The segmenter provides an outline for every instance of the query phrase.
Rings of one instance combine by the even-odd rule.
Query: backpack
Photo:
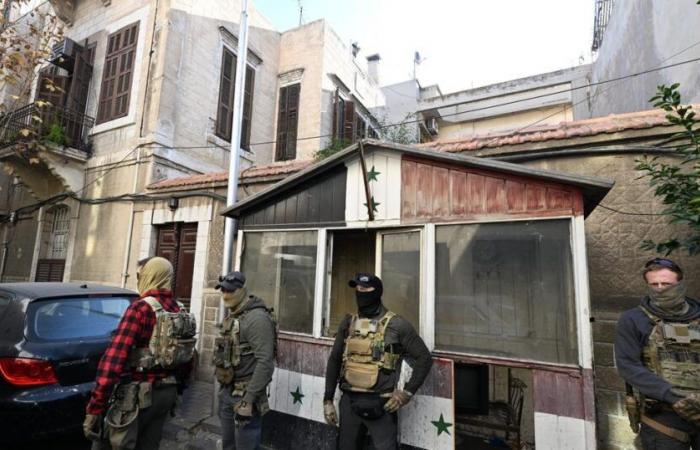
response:
[[[178,302],[179,312],[169,312],[164,309],[158,300],[153,297],[142,299],[149,305],[156,315],[156,322],[149,342],[148,347],[136,349],[132,356],[132,365],[139,370],[149,370],[156,367],[164,369],[174,369],[192,360],[196,344],[196,320],[193,314],[187,311],[182,303]]]

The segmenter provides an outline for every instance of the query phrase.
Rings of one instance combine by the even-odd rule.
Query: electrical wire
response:
[[[465,114],[472,113],[542,98],[583,89],[589,88],[600,85],[608,84],[644,75],[658,71],[676,67],[700,61],[700,57],[671,64],[657,67],[626,75],[557,91],[499,103],[441,115],[440,118],[450,117]],[[421,123],[423,119],[415,119],[389,124],[380,125],[376,128],[379,130],[399,126]],[[175,150],[220,148],[221,147],[213,144],[208,146],[187,146],[159,147]],[[296,138],[296,142],[318,139],[336,136],[331,133]],[[666,58],[661,62],[664,62],[700,44],[700,41]],[[250,143],[249,146],[267,145],[276,144],[277,140],[270,140]],[[443,109],[473,102],[473,100],[470,100],[437,107],[437,109]],[[529,125],[517,130],[520,131],[526,129],[561,112],[557,112],[547,116]],[[589,100],[585,99],[570,106],[566,106],[565,109],[575,106]],[[603,91],[595,95],[600,95]]]
[[[641,216],[664,216],[667,214],[659,213],[639,213],[623,211],[604,205],[600,203],[596,206],[622,215]]]

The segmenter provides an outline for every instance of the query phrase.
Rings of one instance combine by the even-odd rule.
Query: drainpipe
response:
[[[126,288],[129,275],[128,271],[130,260],[130,254],[133,235],[133,229],[135,210],[135,202],[131,202],[131,212],[129,217],[128,232],[125,247],[124,265],[123,266],[121,287]],[[136,157],[135,172],[132,193],[137,194],[139,175],[141,155],[141,148],[138,148]]]
[[[2,257],[0,261],[0,283],[4,282],[4,278],[9,248],[9,242],[8,238],[9,230],[10,226],[14,226],[14,224],[10,221],[5,224],[3,239],[3,244]]]

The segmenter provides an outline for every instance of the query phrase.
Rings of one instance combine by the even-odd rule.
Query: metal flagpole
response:
[[[234,94],[230,156],[227,196],[227,207],[236,204],[239,174],[239,158],[241,139],[244,91],[246,79],[248,28],[248,0],[242,0],[239,32],[238,37],[238,44]],[[235,219],[226,217],[225,221],[223,257],[221,274],[225,276],[231,271],[232,264],[233,246],[236,224]],[[225,312],[225,307],[222,299],[219,304],[218,322],[222,323]],[[218,404],[218,382],[217,382],[214,396],[213,413],[217,414]]]

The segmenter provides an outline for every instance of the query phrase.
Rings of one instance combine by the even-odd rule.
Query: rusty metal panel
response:
[[[416,218],[416,209],[417,163],[410,161],[402,160],[402,174],[401,199],[402,203],[401,216],[405,218]]]
[[[508,209],[509,212],[520,212],[525,211],[525,200],[526,184],[521,182],[506,180],[506,193]]]
[[[454,220],[465,219],[477,219],[482,220],[492,216],[502,219],[509,217],[545,217],[581,213],[583,200],[578,188],[513,174],[462,166],[453,166],[447,163],[424,160],[420,158],[404,156],[402,162],[402,202],[401,209],[402,219],[414,223],[434,219]]]
[[[507,212],[505,185],[505,180],[501,178],[490,177],[486,177],[485,183],[486,195],[486,210],[490,213],[502,213]]]
[[[467,176],[467,211],[470,213],[479,214],[485,212],[485,177],[479,174],[469,173]]]
[[[432,175],[433,167],[425,164],[419,164],[417,167],[417,174],[416,217],[430,217],[432,212]]]
[[[583,396],[584,390],[584,384],[582,375],[574,376],[570,374],[553,372],[541,370],[533,370],[533,389],[534,411],[539,412],[548,413],[553,415],[584,419],[586,415]]]
[[[467,210],[467,174],[460,171],[450,170],[450,216],[462,216],[466,214]]]
[[[446,217],[450,215],[449,206],[449,197],[450,193],[449,186],[449,169],[438,167],[433,167],[432,192],[432,216],[439,217]]]

